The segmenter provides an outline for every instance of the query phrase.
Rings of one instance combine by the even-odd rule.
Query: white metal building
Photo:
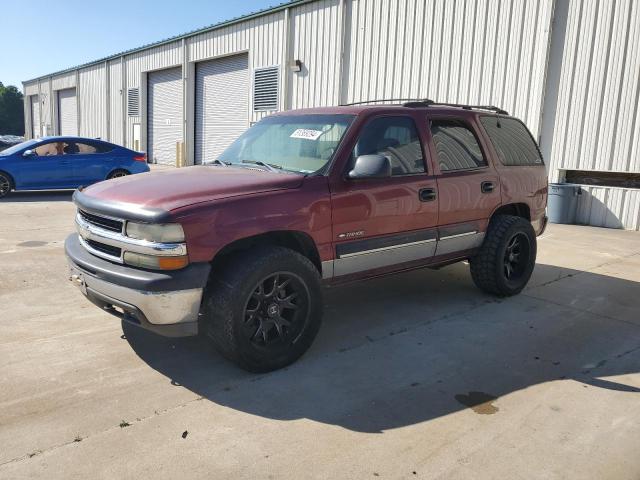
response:
[[[584,187],[579,206],[580,223],[640,230],[640,2],[629,0],[299,0],[82,65],[24,82],[26,135],[69,134],[101,138],[148,152],[149,158],[158,163],[189,165],[213,158],[251,123],[274,111],[388,98],[428,98],[448,102],[498,105],[523,120],[540,142],[552,181],[572,180],[598,184]]]

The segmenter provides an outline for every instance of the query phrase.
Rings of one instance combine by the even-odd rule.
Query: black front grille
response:
[[[79,211],[80,216],[87,222],[100,228],[111,231],[116,232],[122,232],[123,222],[121,221],[108,218],[96,215],[80,210]]]
[[[92,248],[96,250],[111,256],[120,258],[121,254],[121,249],[113,246],[91,240],[86,240],[87,244]]]

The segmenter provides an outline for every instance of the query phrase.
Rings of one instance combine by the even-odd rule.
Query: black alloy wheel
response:
[[[503,261],[505,278],[509,281],[516,281],[520,279],[530,263],[530,251],[531,251],[529,239],[524,233],[519,232],[511,237],[506,247]]]
[[[253,344],[261,348],[277,348],[289,345],[295,342],[303,329],[305,321],[308,316],[309,300],[309,292],[303,281],[293,273],[287,272],[277,272],[259,281],[247,301],[244,313],[245,333]]]

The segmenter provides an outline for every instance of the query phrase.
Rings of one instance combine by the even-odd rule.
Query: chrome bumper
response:
[[[69,261],[69,280],[76,285],[84,295],[94,303],[132,323],[167,336],[185,336],[197,334],[198,317],[203,290],[202,288],[164,292],[147,292],[129,288],[102,280],[78,268],[73,262]]]

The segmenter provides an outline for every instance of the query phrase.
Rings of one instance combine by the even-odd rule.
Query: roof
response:
[[[504,115],[509,116],[508,113],[500,109],[494,110],[497,107],[483,106],[478,106],[434,103],[430,104],[419,102],[412,102],[408,104],[398,103],[372,103],[361,103],[324,107],[316,107],[283,111],[272,114],[275,116],[284,115],[325,114],[340,114],[357,115],[365,111],[370,113],[387,112],[391,110],[398,110],[403,111],[420,109],[435,113],[444,114],[454,112],[459,115],[465,115],[473,113],[479,113],[485,115]]]
[[[171,37],[135,48],[127,50],[105,57],[48,74],[39,76],[22,82],[24,84],[71,72],[79,69],[98,64],[127,55],[155,47],[193,36],[229,26],[235,24],[258,17],[267,15],[300,5],[312,2],[318,0],[291,0],[273,6],[214,24]]]

